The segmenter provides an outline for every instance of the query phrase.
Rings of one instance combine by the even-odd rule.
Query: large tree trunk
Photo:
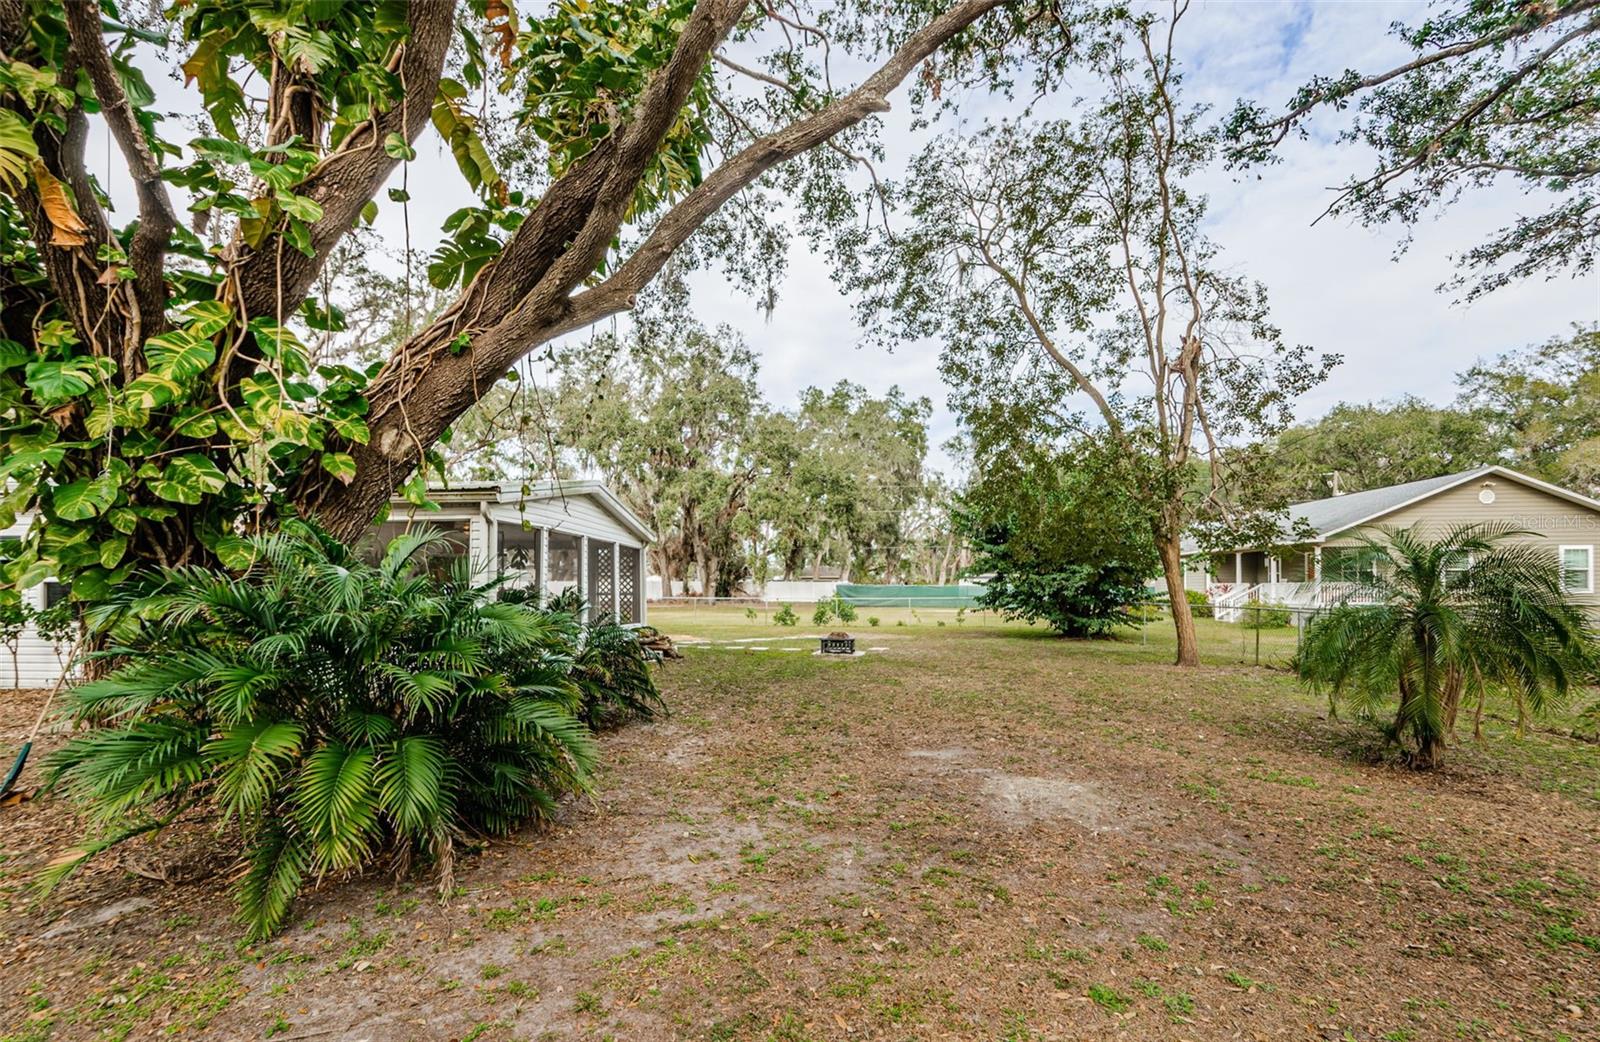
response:
[[[1196,666],[1200,665],[1197,638],[1193,615],[1185,590],[1181,550],[1181,536],[1174,530],[1158,532],[1156,538],[1158,551],[1166,584],[1177,641],[1175,664],[1182,666]]]

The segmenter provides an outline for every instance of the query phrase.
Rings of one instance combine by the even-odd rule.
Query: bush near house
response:
[[[1275,629],[1289,627],[1292,623],[1292,614],[1288,609],[1264,604],[1258,600],[1252,600],[1242,607],[1238,625],[1248,629]]]
[[[661,704],[632,633],[609,625],[584,631],[573,614],[495,598],[497,583],[473,584],[463,568],[450,580],[437,582],[412,566],[443,537],[426,533],[398,537],[376,567],[310,526],[295,522],[278,535],[249,541],[256,563],[241,576],[195,568],[162,570],[139,592],[97,609],[90,621],[110,626],[118,665],[109,675],[71,690],[67,713],[82,732],[49,758],[50,785],[77,801],[90,824],[87,840],[52,863],[41,882],[52,887],[94,855],[137,835],[164,829],[190,810],[211,813],[238,833],[226,842],[246,863],[236,888],[240,914],[254,938],[270,934],[283,923],[302,884],[327,873],[364,870],[382,859],[430,861],[448,893],[456,844],[464,836],[505,833],[552,812],[561,795],[585,789],[596,757],[588,722],[651,712]]]

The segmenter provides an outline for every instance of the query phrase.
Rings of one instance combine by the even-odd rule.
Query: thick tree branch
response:
[[[652,233],[610,280],[573,300],[574,314],[593,312],[590,322],[630,306],[633,297],[659,272],[669,258],[721,206],[771,168],[822,143],[873,114],[888,110],[887,98],[913,69],[949,40],[985,14],[1001,5],[1004,0],[967,0],[952,7],[909,38],[894,55],[856,89],[819,112],[755,141],[711,173],[698,187],[664,216]]]
[[[234,267],[241,308],[249,315],[274,314],[280,300],[297,304],[308,290],[336,243],[353,229],[362,209],[401,162],[389,156],[382,146],[388,135],[395,132],[411,143],[428,122],[454,28],[455,0],[412,0],[407,9],[409,35],[403,44],[397,71],[404,95],[349,135],[337,150],[323,159],[296,191],[320,204],[324,214],[309,230],[314,255],[309,257],[283,245],[281,235],[272,235],[259,249],[251,250],[237,239],[230,248],[237,261]],[[283,78],[283,85],[293,85],[293,78]]]
[[[87,72],[106,121],[125,159],[139,198],[140,226],[130,243],[129,260],[135,275],[134,290],[138,306],[141,334],[146,337],[159,333],[165,325],[166,292],[164,263],[170,237],[178,221],[155,159],[124,90],[102,36],[99,5],[89,0],[72,0],[65,5],[65,13],[74,51]]]
[[[609,280],[574,297],[571,291],[593,272],[618,231],[638,181],[711,55],[745,8],[741,0],[701,0],[686,26],[669,63],[654,75],[629,124],[619,134],[611,154],[575,169],[554,186],[529,219],[544,236],[568,226],[566,244],[526,293],[502,316],[484,312],[481,332],[469,327],[471,347],[460,354],[438,350],[439,329],[430,329],[396,352],[371,395],[371,444],[349,447],[357,462],[357,475],[349,486],[332,486],[323,481],[296,490],[295,498],[339,535],[356,535],[418,463],[423,448],[478,399],[518,359],[550,339],[626,309],[672,255],[716,210],[772,167],[807,150],[887,107],[887,97],[927,56],[1005,0],[963,0],[917,31],[862,85],[823,110],[756,141],[716,169],[662,218],[646,241]],[[582,175],[587,190],[562,200],[565,205],[593,200],[580,226],[542,219],[540,213],[566,180]],[[503,270],[514,251],[519,261],[540,261],[519,231],[495,267]],[[498,270],[493,278],[526,282],[526,273]],[[457,313],[450,321],[472,321],[474,316]]]

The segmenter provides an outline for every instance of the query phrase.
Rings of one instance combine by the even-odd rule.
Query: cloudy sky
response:
[[[1219,169],[1204,181],[1212,202],[1209,232],[1233,269],[1266,282],[1285,338],[1344,356],[1345,363],[1300,405],[1300,416],[1312,419],[1340,400],[1364,401],[1413,394],[1444,403],[1455,395],[1454,374],[1478,358],[1549,338],[1579,320],[1600,321],[1600,278],[1527,283],[1500,291],[1468,307],[1435,290],[1454,273],[1452,257],[1513,218],[1524,201],[1515,186],[1471,195],[1439,219],[1419,226],[1410,249],[1396,257],[1401,230],[1329,221],[1312,224],[1330,198],[1330,187],[1370,164],[1362,151],[1334,142],[1335,122],[1323,119],[1310,140],[1287,146],[1281,163],[1244,182]],[[1387,32],[1393,21],[1418,22],[1427,5],[1413,2],[1240,2],[1195,0],[1179,37],[1190,102],[1208,103],[1218,116],[1243,96],[1277,107],[1312,75],[1387,68],[1407,53]],[[693,278],[694,303],[705,324],[727,323],[741,332],[760,358],[763,392],[777,406],[791,405],[805,386],[850,379],[879,394],[895,384],[934,401],[934,446],[956,432],[937,372],[937,344],[909,342],[891,352],[865,345],[849,300],[832,284],[827,262],[797,237],[790,250],[788,275],[771,315],[731,289],[720,273],[704,272]],[[412,244],[427,250],[437,242],[439,222],[454,208],[471,201],[448,153],[429,132],[410,171]],[[926,138],[909,132],[903,98],[884,124],[891,159],[880,172],[889,177]],[[176,72],[163,79],[151,76],[166,112],[193,112],[198,103]],[[107,163],[103,138],[90,153],[94,168],[110,171],[113,194],[132,212],[132,194],[118,163]],[[963,98],[960,118],[971,124],[1008,113],[995,99]],[[399,208],[386,205],[377,228],[394,242],[402,241]],[[1041,104],[1038,116],[1069,115],[1065,99]],[[933,465],[949,466],[936,449]]]

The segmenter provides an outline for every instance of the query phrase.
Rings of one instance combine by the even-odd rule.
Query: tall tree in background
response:
[[[628,505],[662,536],[652,549],[658,572],[665,580],[688,581],[691,567],[698,570],[701,588],[709,594],[718,589],[724,562],[733,551],[733,523],[744,511],[757,468],[752,455],[752,434],[763,407],[756,381],[755,355],[730,329],[706,330],[692,322],[653,320],[641,325],[636,337],[619,345],[615,363],[596,376],[591,369],[595,359],[585,353],[576,357],[552,396],[560,442],[575,451],[579,471],[599,472]]]
[[[1575,325],[1570,335],[1476,364],[1460,378],[1463,404],[1486,415],[1494,437],[1504,441],[1511,463],[1542,478],[1591,495],[1600,495],[1600,324]]]
[[[875,146],[868,124],[916,69],[913,97],[933,104],[966,88],[1006,88],[1020,74],[1045,91],[1060,77],[1071,28],[1090,9],[1028,0],[915,0],[904,4],[752,5],[742,0],[563,0],[531,17],[500,0],[375,2],[197,0],[172,6],[167,26],[128,26],[114,3],[0,1],[0,408],[6,415],[0,516],[38,507],[43,517],[3,577],[21,587],[51,573],[71,582],[74,598],[97,599],[138,564],[247,560],[243,523],[266,528],[284,511],[316,515],[338,537],[354,538],[418,470],[439,437],[522,358],[559,336],[627,310],[674,254],[722,255],[743,271],[772,255],[770,235],[742,234],[769,190],[786,189],[824,229],[850,223],[858,204],[844,179]],[[454,299],[391,350],[378,371],[314,365],[300,335],[330,321],[313,299],[317,281],[340,242],[382,205],[406,206],[404,168],[429,125],[449,146],[478,201],[450,216],[427,275]],[[205,107],[209,133],[165,134],[143,69],[178,64]],[[137,217],[119,226],[84,158],[87,135],[104,125],[137,192]],[[537,142],[528,182],[510,183],[489,148],[500,123]],[[853,88],[838,83],[836,60],[867,73]]]
[[[1282,496],[1291,501],[1305,501],[1428,478],[1500,461],[1507,441],[1493,430],[1486,410],[1435,406],[1413,396],[1394,401],[1364,404],[1340,403],[1318,420],[1290,427],[1272,441],[1273,481]]]
[[[1178,99],[1173,37],[1185,7],[1180,2],[1164,24],[1146,15],[1129,21],[1126,46],[1108,50],[1096,64],[1109,86],[1106,99],[1077,123],[998,124],[967,140],[944,138],[916,158],[899,198],[913,228],[875,242],[861,284],[866,313],[891,317],[892,334],[943,338],[946,370],[958,384],[998,389],[1014,382],[1018,370],[1051,368],[1084,402],[1124,460],[1123,477],[1144,503],[1172,605],[1179,665],[1198,665],[1196,634],[1184,591],[1181,540],[1195,522],[1229,516],[1230,465],[1224,445],[1275,434],[1288,424],[1293,400],[1327,371],[1305,348],[1287,345],[1269,322],[1264,288],[1227,272],[1200,229],[1206,202],[1184,184],[1214,157],[1218,141]],[[1198,494],[1192,482],[1197,465],[1209,473]]]
[[[752,492],[753,514],[772,529],[772,549],[788,579],[815,575],[824,561],[837,564],[839,577],[847,581],[858,568],[878,577],[898,574],[905,538],[902,521],[922,493],[930,401],[907,398],[895,387],[882,399],[871,398],[863,387],[842,381],[827,392],[813,387],[802,393],[799,409],[788,417],[774,417],[766,430],[760,457],[761,476]]]
[[[1340,137],[1366,146],[1378,155],[1375,168],[1344,183],[1327,212],[1353,216],[1369,224],[1396,220],[1407,227],[1460,199],[1467,191],[1504,181],[1522,185],[1534,209],[1465,253],[1464,273],[1448,285],[1472,298],[1526,277],[1584,276],[1593,270],[1600,231],[1600,102],[1595,70],[1600,68],[1600,0],[1457,0],[1437,5],[1421,24],[1394,28],[1415,56],[1394,68],[1365,74],[1352,70],[1311,80],[1278,116],[1254,102],[1240,102],[1229,123],[1231,160],[1244,164],[1272,161],[1285,138],[1305,134],[1318,110],[1354,108],[1355,117]]]

